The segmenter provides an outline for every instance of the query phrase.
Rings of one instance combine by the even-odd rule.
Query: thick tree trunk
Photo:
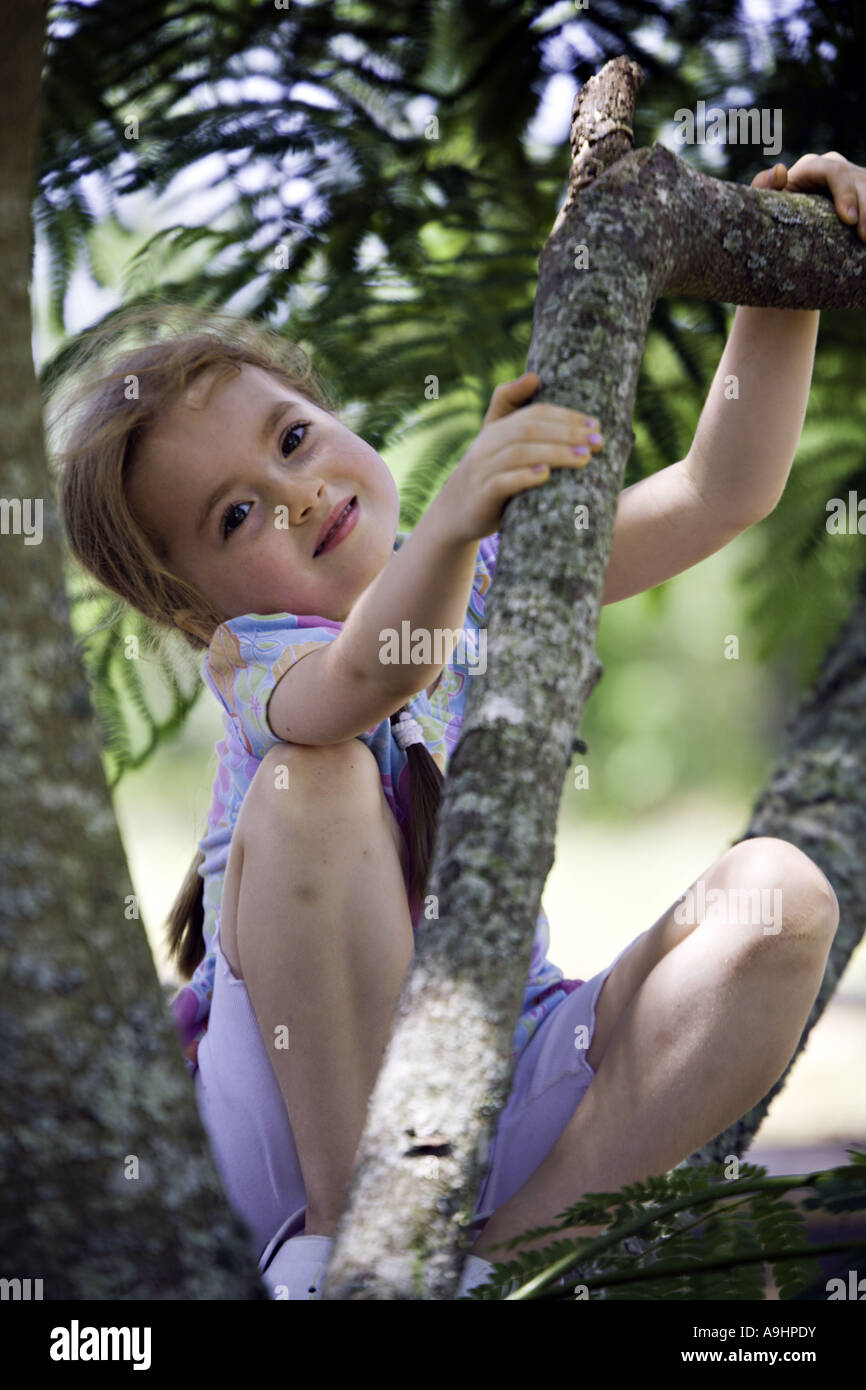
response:
[[[31,247],[30,209],[46,5],[22,0],[6,10],[0,29],[0,315],[0,482],[5,510],[0,552],[3,659],[0,663],[0,717],[2,721],[0,878],[0,1261],[4,1278],[41,1279],[44,1299],[265,1298],[242,1228],[227,1203],[198,1114],[174,1027],[140,922],[126,915],[132,889],[101,762],[85,678],[69,624],[63,577],[60,528],[44,456],[39,393],[31,354],[30,276]]]
[[[569,197],[542,254],[529,366],[543,379],[537,399],[587,410],[605,422],[605,468],[554,473],[545,487],[512,498],[504,514],[497,574],[488,599],[488,672],[471,683],[463,731],[446,780],[429,891],[438,897],[439,919],[423,925],[371,1103],[322,1296],[328,1298],[451,1298],[469,1240],[463,1228],[477,1197],[492,1129],[509,1092],[511,1038],[521,1005],[541,893],[554,858],[554,838],[562,787],[582,711],[601,671],[593,649],[617,502],[633,437],[630,422],[650,314],[658,296],[675,293],[750,305],[802,308],[866,307],[866,250],[825,198],[747,189],[700,175],[662,146],[631,151],[632,112],[642,73],[624,57],[609,63],[578,95],[572,129],[573,165]],[[438,1180],[427,1180],[423,1137],[437,1134]],[[775,833],[802,842],[807,826],[777,815]],[[801,784],[821,778],[807,757]],[[587,529],[575,526],[576,507],[587,507]],[[847,774],[841,757],[836,784]]]

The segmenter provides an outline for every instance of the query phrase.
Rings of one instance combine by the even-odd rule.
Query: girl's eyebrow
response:
[[[277,423],[285,411],[298,403],[291,399],[284,399],[274,403],[264,420],[260,434],[260,440],[262,444],[266,443]]]
[[[217,485],[208,495],[197,517],[195,534],[199,535],[203,529],[212,509],[224,494],[232,490],[238,483],[234,477]],[[300,408],[300,402],[293,398],[284,398],[273,405],[264,420],[260,434],[260,442],[264,444],[285,412],[291,408]]]

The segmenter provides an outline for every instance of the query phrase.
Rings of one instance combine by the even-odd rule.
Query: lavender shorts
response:
[[[253,1253],[261,1274],[283,1241],[304,1232],[306,1209],[304,1184],[286,1107],[263,1043],[245,984],[233,975],[217,942],[215,978],[208,1029],[199,1045],[194,1084],[198,1107],[230,1203],[249,1228]],[[633,941],[605,969],[576,987],[541,1023],[516,1062],[510,1094],[495,1126],[483,1182],[469,1229],[477,1236],[494,1211],[513,1196],[542,1161],[568,1123],[596,1074],[585,1056],[594,1036],[597,1002],[606,979]]]

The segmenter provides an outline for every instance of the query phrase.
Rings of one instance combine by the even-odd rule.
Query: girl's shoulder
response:
[[[227,620],[216,629],[202,660],[202,675],[220,684],[246,668],[263,666],[270,667],[281,658],[297,659],[301,647],[306,652],[314,645],[333,640],[344,624],[319,616],[276,613],[272,614],[246,614]]]
[[[344,626],[341,622],[318,615],[295,614],[287,612],[260,614],[253,613],[241,615],[227,620],[216,629],[211,640],[211,647],[220,641],[224,641],[228,633],[240,641],[259,634],[278,634],[285,631],[304,630],[321,627],[338,629]]]
[[[267,722],[266,711],[270,695],[283,674],[302,657],[337,638],[344,624],[321,616],[275,613],[271,614],[245,614],[228,620],[217,628],[202,660],[201,673],[205,683],[237,723],[248,751],[260,758],[275,739]]]

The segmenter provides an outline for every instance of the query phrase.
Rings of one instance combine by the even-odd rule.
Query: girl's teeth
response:
[[[339,528],[342,522],[352,509],[353,503],[351,500],[339,517],[337,521],[328,533],[322,545],[322,549],[326,545],[331,537]]]

